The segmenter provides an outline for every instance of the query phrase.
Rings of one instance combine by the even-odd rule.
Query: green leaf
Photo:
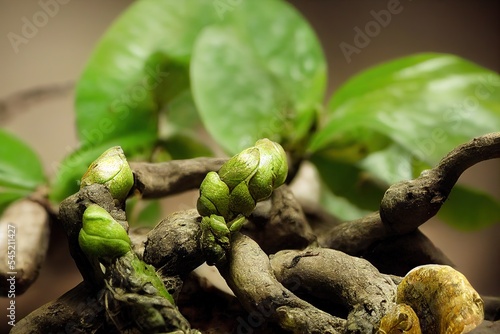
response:
[[[28,196],[40,186],[46,182],[42,165],[37,155],[29,146],[13,135],[0,128],[0,214],[13,202],[17,200]]]
[[[461,230],[468,231],[478,230],[500,222],[500,202],[488,194],[481,191],[460,185],[456,185],[452,190],[447,200],[438,213],[438,217],[445,222],[454,227]]]
[[[204,157],[213,156],[213,152],[205,145],[192,136],[180,134],[175,134],[170,137],[162,143],[162,147],[169,153],[172,159],[188,159],[198,157]]]
[[[128,199],[127,198],[126,209],[127,220],[131,226],[145,226],[154,227],[160,220],[163,214],[161,204],[159,200],[143,200],[136,196]]]
[[[343,197],[351,204],[355,206],[360,210],[366,210],[373,211],[378,210],[381,200],[387,187],[386,183],[381,183],[368,173],[353,164],[337,160],[333,157],[329,156],[323,152],[323,154],[317,154],[311,157],[311,161],[316,167],[320,175],[321,179],[331,192],[336,196]],[[347,217],[347,214],[339,212],[339,216]]]
[[[143,200],[136,196],[127,199],[126,212],[127,210],[127,220],[131,226],[146,226],[153,227],[159,222],[162,217],[163,211],[162,213],[161,202],[158,200]]]
[[[1,129],[0,130],[0,193],[3,187],[33,191],[39,186],[46,182],[42,165],[36,153],[26,144],[11,134]]]
[[[98,155],[111,146],[120,144],[129,158],[150,159],[157,139],[165,134],[160,131],[165,125],[159,123],[159,112],[182,112],[189,108],[189,85],[188,64],[194,42],[202,28],[218,20],[217,12],[210,1],[188,0],[180,2],[176,0],[167,0],[159,2],[154,0],[142,0],[134,3],[117,19],[102,38],[93,53],[78,83],[76,92],[77,126],[78,134],[82,144],[80,148],[63,161],[51,194],[52,199],[58,201],[77,191],[80,178],[88,166]],[[168,124],[177,130],[176,115],[168,116],[172,121]]]
[[[162,216],[162,209],[159,200],[152,200],[150,201],[141,201],[144,202],[140,211],[137,216],[136,225],[148,226],[153,227],[158,223]]]
[[[357,164],[361,169],[367,172],[388,186],[402,180],[409,180],[413,178],[412,170],[413,158],[409,152],[396,144],[391,144],[386,148],[372,153],[368,155]]]
[[[325,210],[343,221],[348,221],[357,219],[367,215],[372,211],[366,210],[361,209],[352,203],[347,199],[341,196],[337,196],[331,192],[329,188],[323,183],[320,190],[320,202],[322,206]]]
[[[251,145],[259,138],[265,137],[291,147],[305,138],[314,120],[316,105],[321,102],[324,91],[326,78],[326,65],[320,45],[313,31],[304,19],[289,5],[280,1],[258,0],[243,2],[228,15],[224,16],[224,24],[209,27],[204,30],[197,41],[194,49],[191,67],[191,79],[194,98],[204,124],[211,135],[229,154],[234,154]]]
[[[72,153],[61,162],[56,176],[53,182],[49,196],[51,200],[58,202],[71,195],[79,190],[80,182],[81,178],[91,163],[105,151],[111,147],[118,145],[122,147],[126,156],[129,161],[135,157],[143,161],[145,156],[150,158],[154,143],[156,139],[154,134],[132,134],[127,137],[117,137],[102,144],[94,146],[90,145],[82,147]]]
[[[496,93],[500,86],[500,75],[456,56],[443,54],[418,54],[389,62],[367,70],[352,78],[335,93],[329,104],[329,113],[323,121],[323,125],[311,141],[309,149],[313,152],[328,148],[334,143],[357,142],[374,145],[368,141],[377,133],[388,138],[413,156],[433,166],[451,149],[475,136],[496,131],[500,128],[500,94]]]
[[[194,103],[190,90],[186,90],[179,94],[173,99],[170,102],[166,107],[164,111],[166,117],[166,121],[165,123],[167,127],[172,127],[175,129],[169,129],[169,131],[176,131],[179,129],[192,129],[198,126],[202,125],[201,121],[199,117],[198,112]]]
[[[134,132],[143,135],[147,133],[156,133],[158,129],[158,112],[166,104],[190,86],[187,65],[195,38],[204,26],[216,20],[216,13],[210,1],[190,0],[186,1],[168,0],[163,1],[143,0],[134,3],[117,19],[102,38],[93,53],[83,73],[76,90],[76,100],[78,135],[84,146],[99,146],[114,138],[127,136]]]

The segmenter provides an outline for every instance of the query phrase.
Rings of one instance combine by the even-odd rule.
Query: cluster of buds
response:
[[[248,216],[254,209],[257,202],[269,198],[275,188],[283,184],[287,176],[288,170],[286,154],[280,145],[267,139],[261,139],[256,142],[255,146],[246,149],[229,159],[217,172],[209,172],[200,186],[200,196],[197,203],[197,209],[201,216],[219,215],[230,221],[239,215]]]
[[[231,158],[222,166],[218,172],[209,172],[200,186],[200,196],[197,202],[197,210],[202,217],[201,226],[202,233],[200,241],[206,257],[208,264],[215,264],[225,260],[227,251],[230,245],[230,235],[241,228],[247,216],[253,211],[257,203],[270,197],[274,189],[278,187],[284,183],[288,172],[286,153],[280,145],[267,139],[261,139],[252,147],[246,149]]]

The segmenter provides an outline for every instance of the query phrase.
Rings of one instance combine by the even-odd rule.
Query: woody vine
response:
[[[448,258],[418,228],[435,215],[455,227],[472,230],[499,222],[499,201],[487,194],[456,183],[461,174],[473,164],[500,157],[499,74],[453,55],[426,53],[396,59],[359,73],[337,90],[326,106],[322,105],[326,79],[326,64],[319,42],[307,22],[289,5],[282,1],[242,1],[220,16],[210,0],[168,1],[143,0],[135,2],[104,35],[76,86],[75,108],[80,146],[61,163],[57,176],[48,182],[36,153],[14,136],[0,129],[0,210],[4,221],[13,222],[24,246],[18,251],[20,274],[16,278],[17,294],[30,288],[46,255],[51,223],[63,228],[83,282],[66,294],[17,321],[11,332],[160,333],[219,333],[223,332],[286,333],[494,333],[498,328],[499,298],[479,295]],[[318,171],[320,203],[303,201],[290,188],[306,164]],[[194,189],[200,192],[195,208],[160,217],[157,199]],[[232,291],[226,294],[206,283],[194,269],[205,263],[217,269]],[[149,227],[137,226],[137,216],[149,216]],[[3,259],[0,265],[2,280],[7,274]],[[211,151],[216,143],[219,158]],[[209,135],[212,146],[204,144]]]
[[[418,226],[426,221],[440,205],[425,199],[431,196],[447,196],[460,173],[473,164],[486,159],[498,158],[500,154],[500,132],[477,138],[455,149],[435,167],[415,180],[394,185],[386,192],[380,211],[356,221],[339,224],[324,234],[335,238],[320,238],[284,183],[287,175],[287,156],[279,144],[264,139],[228,160],[199,159],[153,164],[133,164],[131,169],[120,147],[112,147],[94,161],[82,178],[80,191],[61,202],[59,216],[67,234],[72,254],[84,278],[84,282],[58,300],[35,311],[13,328],[12,333],[61,331],[71,324],[71,330],[88,332],[199,333],[182,314],[173,297],[182,294],[182,282],[194,268],[205,262],[216,265],[247,313],[258,312],[264,320],[258,325],[268,330],[267,322],[276,323],[284,330],[296,333],[391,333],[466,333],[484,322],[484,302],[464,276],[450,267],[451,263],[426,239],[418,232]],[[128,227],[124,210],[126,196],[136,193],[163,196],[176,192],[184,177],[196,178],[195,183],[201,182],[197,211],[180,211],[166,218],[134,245],[127,233]],[[343,252],[362,256],[364,252],[373,253],[373,243],[389,243],[398,235],[404,236],[416,258],[432,258],[436,264],[417,267],[404,278],[383,274],[367,261]],[[283,244],[274,246],[301,250],[281,250],[268,257],[258,243],[259,237],[271,244],[280,240]],[[72,308],[77,300],[83,303],[101,321],[84,321],[89,315]],[[270,200],[273,209],[254,214],[257,201]],[[323,299],[333,304],[327,312],[313,305]],[[402,204],[406,213],[416,218],[411,221],[397,219]],[[201,173],[192,167],[202,164],[207,175],[200,181]],[[168,190],[159,181],[170,176],[171,186]],[[259,214],[265,218],[265,226],[258,226]],[[183,164],[182,172],[175,171],[174,164]],[[330,245],[320,245],[318,239],[329,240]],[[495,308],[496,299],[490,299],[488,306]],[[401,191],[413,193],[410,201]],[[241,233],[247,230],[257,241]],[[361,239],[363,244],[354,245],[351,241]],[[274,238],[275,235],[285,235],[286,239]],[[362,237],[369,232],[372,239]]]

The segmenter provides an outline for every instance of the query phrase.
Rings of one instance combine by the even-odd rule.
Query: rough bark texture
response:
[[[145,262],[151,264],[161,271],[165,275],[180,275],[187,274],[200,265],[205,261],[199,242],[201,231],[199,222],[201,218],[196,210],[192,210],[176,212],[163,219],[148,235],[145,246],[144,257]]]
[[[124,227],[128,232],[128,226],[124,209],[113,198],[105,186],[97,184],[93,184],[82,189],[77,193],[67,198],[60,204],[59,215],[59,219],[68,238],[68,242],[71,254],[75,262],[85,281],[98,287],[101,287],[103,281],[102,272],[99,268],[99,264],[90,262],[79,246],[78,237],[82,224],[83,213],[88,205],[94,203],[100,206],[110,213],[112,217]]]
[[[144,163],[142,162],[130,163],[135,179],[135,189],[141,193],[143,198],[157,198],[182,192],[188,190],[198,188],[208,172],[213,171],[218,171],[227,160],[222,158],[197,158],[186,160],[175,160],[162,163]]]
[[[274,191],[270,200],[258,204],[256,208],[248,220],[254,224],[247,224],[244,230],[246,234],[251,236],[267,254],[272,254],[283,249],[303,249],[316,240],[315,236],[305,217],[304,213],[300,205],[295,198],[288,186],[284,185]]]
[[[462,173],[468,168],[479,162],[495,158],[500,158],[500,131],[476,138],[456,148],[443,158],[437,166],[421,173],[419,177],[413,180],[400,182],[390,187],[383,197],[380,208],[380,215],[384,224],[393,234],[400,235],[413,231],[437,213],[447,198],[451,190]]]
[[[376,328],[378,320],[392,302],[394,288],[402,278],[381,274],[368,261],[358,258],[363,256],[385,271],[403,275],[409,267],[429,262],[448,264],[448,260],[417,228],[435,214],[445,200],[460,174],[474,163],[500,156],[500,133],[494,133],[473,140],[452,151],[434,168],[424,173],[417,179],[396,184],[387,191],[381,204],[380,213],[376,212],[356,221],[340,224],[323,213],[307,216],[335,223],[329,232],[319,236],[319,244],[343,251],[320,248],[308,248],[302,251],[280,251],[270,260],[257,242],[239,232],[233,235],[228,256],[229,263],[217,266],[238,299],[249,314],[244,328],[236,328],[257,333],[267,321],[276,322],[283,328],[296,333],[366,333]],[[72,254],[84,278],[84,282],[58,299],[36,310],[16,324],[12,333],[76,332],[93,333],[113,333],[115,329],[106,317],[101,303],[103,278],[97,264],[89,262],[77,245],[83,212],[90,203],[98,203],[127,229],[128,225],[123,208],[113,200],[104,186],[93,185],[84,188],[61,203],[59,218],[67,234]],[[144,245],[144,259],[168,275],[187,274],[204,261],[199,242],[200,234],[199,215],[194,209],[169,215],[148,234],[146,242],[143,231],[134,237],[134,249],[140,254]],[[286,188],[280,188],[268,203],[268,207],[262,206],[249,218],[254,224],[252,233],[268,252],[278,251],[282,248],[302,248],[315,241],[301,208]],[[160,164],[132,164],[136,179],[135,189],[146,198],[160,197],[198,187],[207,172],[218,170],[226,159],[196,159]],[[499,328],[499,298],[489,296],[485,301],[486,321],[471,333],[497,333]],[[326,305],[316,302],[325,296],[345,309],[347,321],[318,308]],[[299,296],[317,296],[310,304]]]
[[[22,319],[14,326],[10,332],[11,334],[66,333],[114,333],[113,328],[105,328],[105,313],[104,308],[98,301],[97,291],[90,285],[83,282],[56,300],[46,304],[31,313],[26,317]]]
[[[354,255],[362,252],[369,248],[374,243],[385,239],[388,235],[387,231],[382,223],[378,211],[354,221],[345,222],[335,226],[327,232],[319,236],[319,241],[322,246],[340,250],[346,253]]]
[[[342,303],[349,311],[346,328],[346,333],[370,333],[376,330],[383,315],[394,305],[396,286],[390,277],[380,274],[378,270],[366,260],[350,256],[342,252],[330,249],[320,248],[310,248],[303,251],[283,250],[271,257],[271,265],[278,280],[286,286],[324,300],[328,300]]]
[[[268,319],[272,319],[280,324],[284,328],[298,334],[317,333],[343,333],[344,321],[318,309],[298,297],[276,280],[268,258],[256,242],[248,237],[238,233],[233,237],[228,267],[219,268],[231,288],[247,311],[254,315],[256,325],[261,325]]]
[[[426,237],[419,229],[410,233],[395,237],[390,237],[383,241],[377,242],[359,255],[367,260],[375,266],[380,271],[387,274],[402,276],[406,275],[410,270],[418,266],[426,264],[442,264],[454,266],[451,260]]]

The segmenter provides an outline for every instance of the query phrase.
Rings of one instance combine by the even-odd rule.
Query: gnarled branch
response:
[[[198,188],[208,172],[212,171],[216,171],[228,160],[223,158],[194,158],[196,159],[176,160],[160,163],[131,162],[130,165],[133,171],[135,179],[135,189],[141,193],[143,198],[158,198],[182,192],[188,190]]]
[[[289,250],[281,251],[271,257],[271,265],[278,280],[288,287],[300,290],[307,295],[326,300],[330,303],[340,303],[348,309],[349,313],[347,320],[346,333],[370,333],[375,331],[378,327],[380,320],[395,302],[396,285],[389,276],[380,274],[378,270],[366,260],[351,256],[339,251],[323,248],[309,248],[303,251],[293,251]]]
[[[248,312],[250,312],[263,321],[267,318],[275,320],[282,327],[296,333],[342,333],[345,321],[318,309],[298,297],[276,280],[268,258],[255,241],[240,233],[236,233],[232,239],[232,244],[229,256],[229,265],[222,267],[218,267],[233,291]]]
[[[349,254],[356,255],[363,254],[375,244],[396,236],[407,234],[412,232],[435,215],[441,207],[459,177],[466,169],[479,162],[495,158],[500,158],[500,131],[475,138],[467,143],[459,146],[450,152],[436,167],[425,171],[417,178],[413,180],[400,182],[390,187],[386,192],[381,202],[380,213],[376,212],[357,220],[344,223],[336,226],[325,234],[319,237],[320,242],[323,246],[341,250]],[[440,255],[440,251],[428,244],[426,249],[431,252],[428,256],[435,256],[441,259],[444,264],[449,264],[447,259]]]

